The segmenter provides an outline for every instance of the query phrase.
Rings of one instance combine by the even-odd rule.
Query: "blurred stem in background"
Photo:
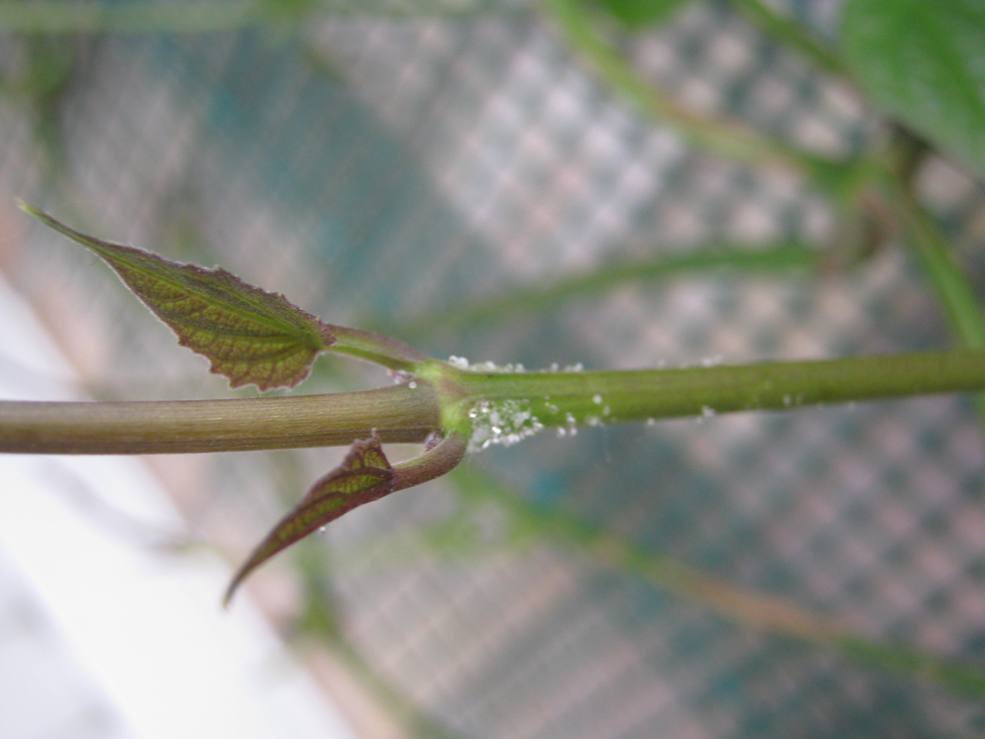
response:
[[[42,181],[46,189],[56,189],[60,180],[59,174],[65,165],[65,144],[63,138],[61,114],[65,97],[71,88],[76,70],[75,59],[77,51],[76,45],[38,35],[32,35],[23,39],[23,65],[18,76],[5,77],[0,73],[0,91],[31,111],[31,131],[43,156],[42,163]],[[4,28],[0,22],[0,32]]]
[[[639,577],[652,586],[707,609],[727,621],[778,638],[793,639],[812,647],[830,650],[857,661],[910,678],[930,680],[950,690],[980,698],[985,697],[985,670],[903,645],[885,642],[855,633],[849,625],[797,605],[788,599],[739,586],[670,557],[656,553],[620,535],[549,506],[539,505],[489,471],[471,462],[452,471],[447,478],[459,498],[460,508],[444,520],[427,527],[399,530],[366,546],[348,544],[344,549],[327,556],[305,558],[303,576],[311,608],[320,609],[319,602],[330,602],[331,594],[325,587],[333,571],[351,576],[388,567],[401,567],[430,555],[457,560],[480,558],[508,550],[522,557],[528,549],[543,545],[546,539],[618,572]],[[497,540],[477,541],[477,527],[469,524],[469,516],[483,505],[492,505],[504,517],[501,536]]]
[[[220,0],[201,2],[154,2],[147,0],[125,4],[76,2],[72,0],[42,0],[35,2],[0,0],[0,31],[19,33],[67,34],[98,33],[211,33],[285,25],[298,25],[316,15],[353,16],[373,16],[383,18],[452,18],[486,14],[497,16],[528,15],[529,11],[519,7],[480,0],[416,0],[412,3],[395,3],[384,0],[361,0],[357,3],[346,0],[262,0],[255,2]]]
[[[651,257],[620,261],[608,261],[596,269],[558,277],[552,281],[542,281],[532,285],[506,289],[485,299],[450,308],[446,306],[428,312],[405,324],[388,328],[395,334],[412,340],[431,335],[436,331],[455,331],[463,328],[514,320],[517,315],[543,314],[556,310],[569,301],[603,294],[633,284],[654,282],[680,276],[701,275],[718,272],[730,275],[773,275],[795,273],[810,273],[820,265],[823,254],[805,242],[784,242],[746,245],[723,243],[702,245],[677,254],[658,253]]]
[[[671,558],[651,552],[621,536],[550,508],[535,505],[511,488],[471,463],[453,470],[450,477],[461,494],[494,502],[521,526],[533,529],[621,571],[637,575],[653,585],[707,607],[725,619],[775,636],[792,638],[837,651],[852,657],[861,657],[874,666],[916,677],[928,678],[951,689],[979,697],[985,697],[985,671],[895,644],[885,644],[851,633],[845,625],[833,619],[820,616],[780,598],[744,589]]]
[[[985,348],[985,316],[974,287],[954,255],[953,249],[944,236],[933,216],[920,201],[916,193],[916,178],[920,167],[930,150],[924,141],[899,128],[894,137],[895,171],[884,173],[882,180],[882,188],[915,258],[933,291],[958,345],[968,348]],[[976,404],[981,425],[985,428],[985,392],[977,397]]]
[[[851,74],[838,55],[808,32],[802,24],[779,13],[762,0],[731,0],[732,4],[737,7],[742,14],[767,34],[782,44],[796,50],[810,61],[821,71],[850,83],[852,82]]]
[[[959,344],[968,348],[985,348],[985,325],[979,300],[972,286],[956,260],[952,250],[929,213],[906,188],[894,182],[890,189],[894,193],[895,209],[905,229],[916,256],[937,296],[939,302]]]
[[[458,735],[416,704],[398,687],[381,674],[342,630],[337,601],[331,587],[331,571],[335,564],[321,547],[303,547],[298,549],[295,559],[304,590],[304,605],[292,628],[292,641],[299,647],[303,648],[306,637],[315,639],[356,678],[393,720],[410,736],[444,739],[452,739]]]
[[[702,151],[755,167],[779,169],[797,174],[824,193],[836,192],[844,188],[846,183],[857,178],[857,169],[867,164],[861,161],[835,159],[807,151],[783,141],[758,132],[737,120],[717,117],[709,113],[699,113],[660,92],[644,79],[626,59],[606,42],[598,32],[599,22],[594,18],[583,0],[546,0],[550,13],[568,44],[588,62],[598,77],[612,89],[630,101],[655,123],[671,126],[685,142]]]

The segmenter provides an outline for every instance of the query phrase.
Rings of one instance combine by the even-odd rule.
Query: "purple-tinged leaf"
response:
[[[106,242],[75,231],[47,214],[21,202],[22,209],[48,226],[89,249],[109,264],[131,290],[166,324],[177,334],[180,344],[208,358],[213,372],[225,375],[233,388],[253,383],[261,390],[277,387],[292,387],[305,379],[316,356],[336,341],[330,328],[314,316],[294,306],[282,295],[268,292],[247,284],[221,268],[205,269],[192,265],[174,262],[137,248]]]
[[[394,471],[381,448],[379,439],[375,436],[367,440],[359,440],[355,442],[341,465],[315,483],[300,503],[271,530],[236,573],[226,591],[223,603],[228,604],[238,586],[250,572],[279,552],[354,508],[385,496],[394,491]]]
[[[411,488],[439,477],[454,468],[464,457],[467,439],[459,433],[450,433],[417,457],[391,467],[381,447],[377,436],[355,442],[341,465],[315,483],[300,503],[271,530],[236,573],[228,586],[223,603],[228,604],[240,584],[252,571],[277,553],[357,507],[403,489]]]

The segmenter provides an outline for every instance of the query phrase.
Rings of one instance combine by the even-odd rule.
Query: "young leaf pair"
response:
[[[412,372],[422,357],[414,350],[389,338],[326,323],[290,303],[283,295],[268,292],[248,284],[221,268],[210,269],[174,262],[137,248],[103,241],[79,232],[24,202],[18,204],[25,212],[101,257],[158,318],[174,331],[181,344],[209,359],[212,372],[227,376],[232,387],[254,384],[261,390],[294,386],[307,377],[315,359],[322,351],[334,350],[374,361],[389,368]],[[342,464],[315,483],[298,504],[278,522],[235,573],[223,600],[227,604],[245,577],[269,558],[354,508],[444,474],[458,464],[464,454],[467,442],[459,433],[450,433],[415,460],[391,466],[377,436],[356,440]]]

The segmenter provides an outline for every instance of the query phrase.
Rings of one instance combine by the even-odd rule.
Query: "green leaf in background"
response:
[[[228,604],[239,585],[248,574],[277,553],[355,508],[383,497],[394,491],[394,472],[382,449],[378,437],[355,442],[341,465],[315,483],[300,503],[271,530],[236,573],[225,592],[224,603]]]
[[[689,0],[596,0],[597,5],[630,28],[640,28],[658,22],[666,17]]]
[[[107,262],[127,285],[153,312],[177,334],[180,344],[208,358],[213,372],[225,375],[233,388],[253,383],[261,390],[277,387],[293,387],[306,377],[316,356],[336,340],[330,327],[286,300],[282,295],[267,292],[247,284],[220,267],[209,270],[192,265],[173,262],[139,249],[102,241],[75,231],[47,214],[20,202],[22,209],[48,226],[91,250]]]
[[[842,45],[846,59],[862,87],[883,110],[900,120],[981,175],[985,177],[985,0],[847,0],[842,17]]]

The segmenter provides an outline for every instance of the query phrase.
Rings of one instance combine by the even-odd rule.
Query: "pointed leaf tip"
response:
[[[223,601],[227,607],[238,587],[250,573],[271,557],[351,510],[357,507],[385,496],[394,491],[394,472],[383,451],[378,437],[374,436],[367,440],[359,440],[354,443],[341,465],[316,482],[296,507],[277,524],[258,545],[243,565],[238,569],[226,590]]]
[[[103,241],[76,231],[44,212],[18,199],[17,204],[23,211],[98,255],[111,266],[127,287],[135,293],[153,313],[174,331],[182,345],[210,359],[212,372],[227,376],[232,387],[255,384],[261,391],[276,387],[292,387],[306,378],[317,355],[336,341],[329,326],[292,304],[281,294],[268,292],[248,284],[221,268],[206,269],[193,265],[170,261],[141,249]]]

